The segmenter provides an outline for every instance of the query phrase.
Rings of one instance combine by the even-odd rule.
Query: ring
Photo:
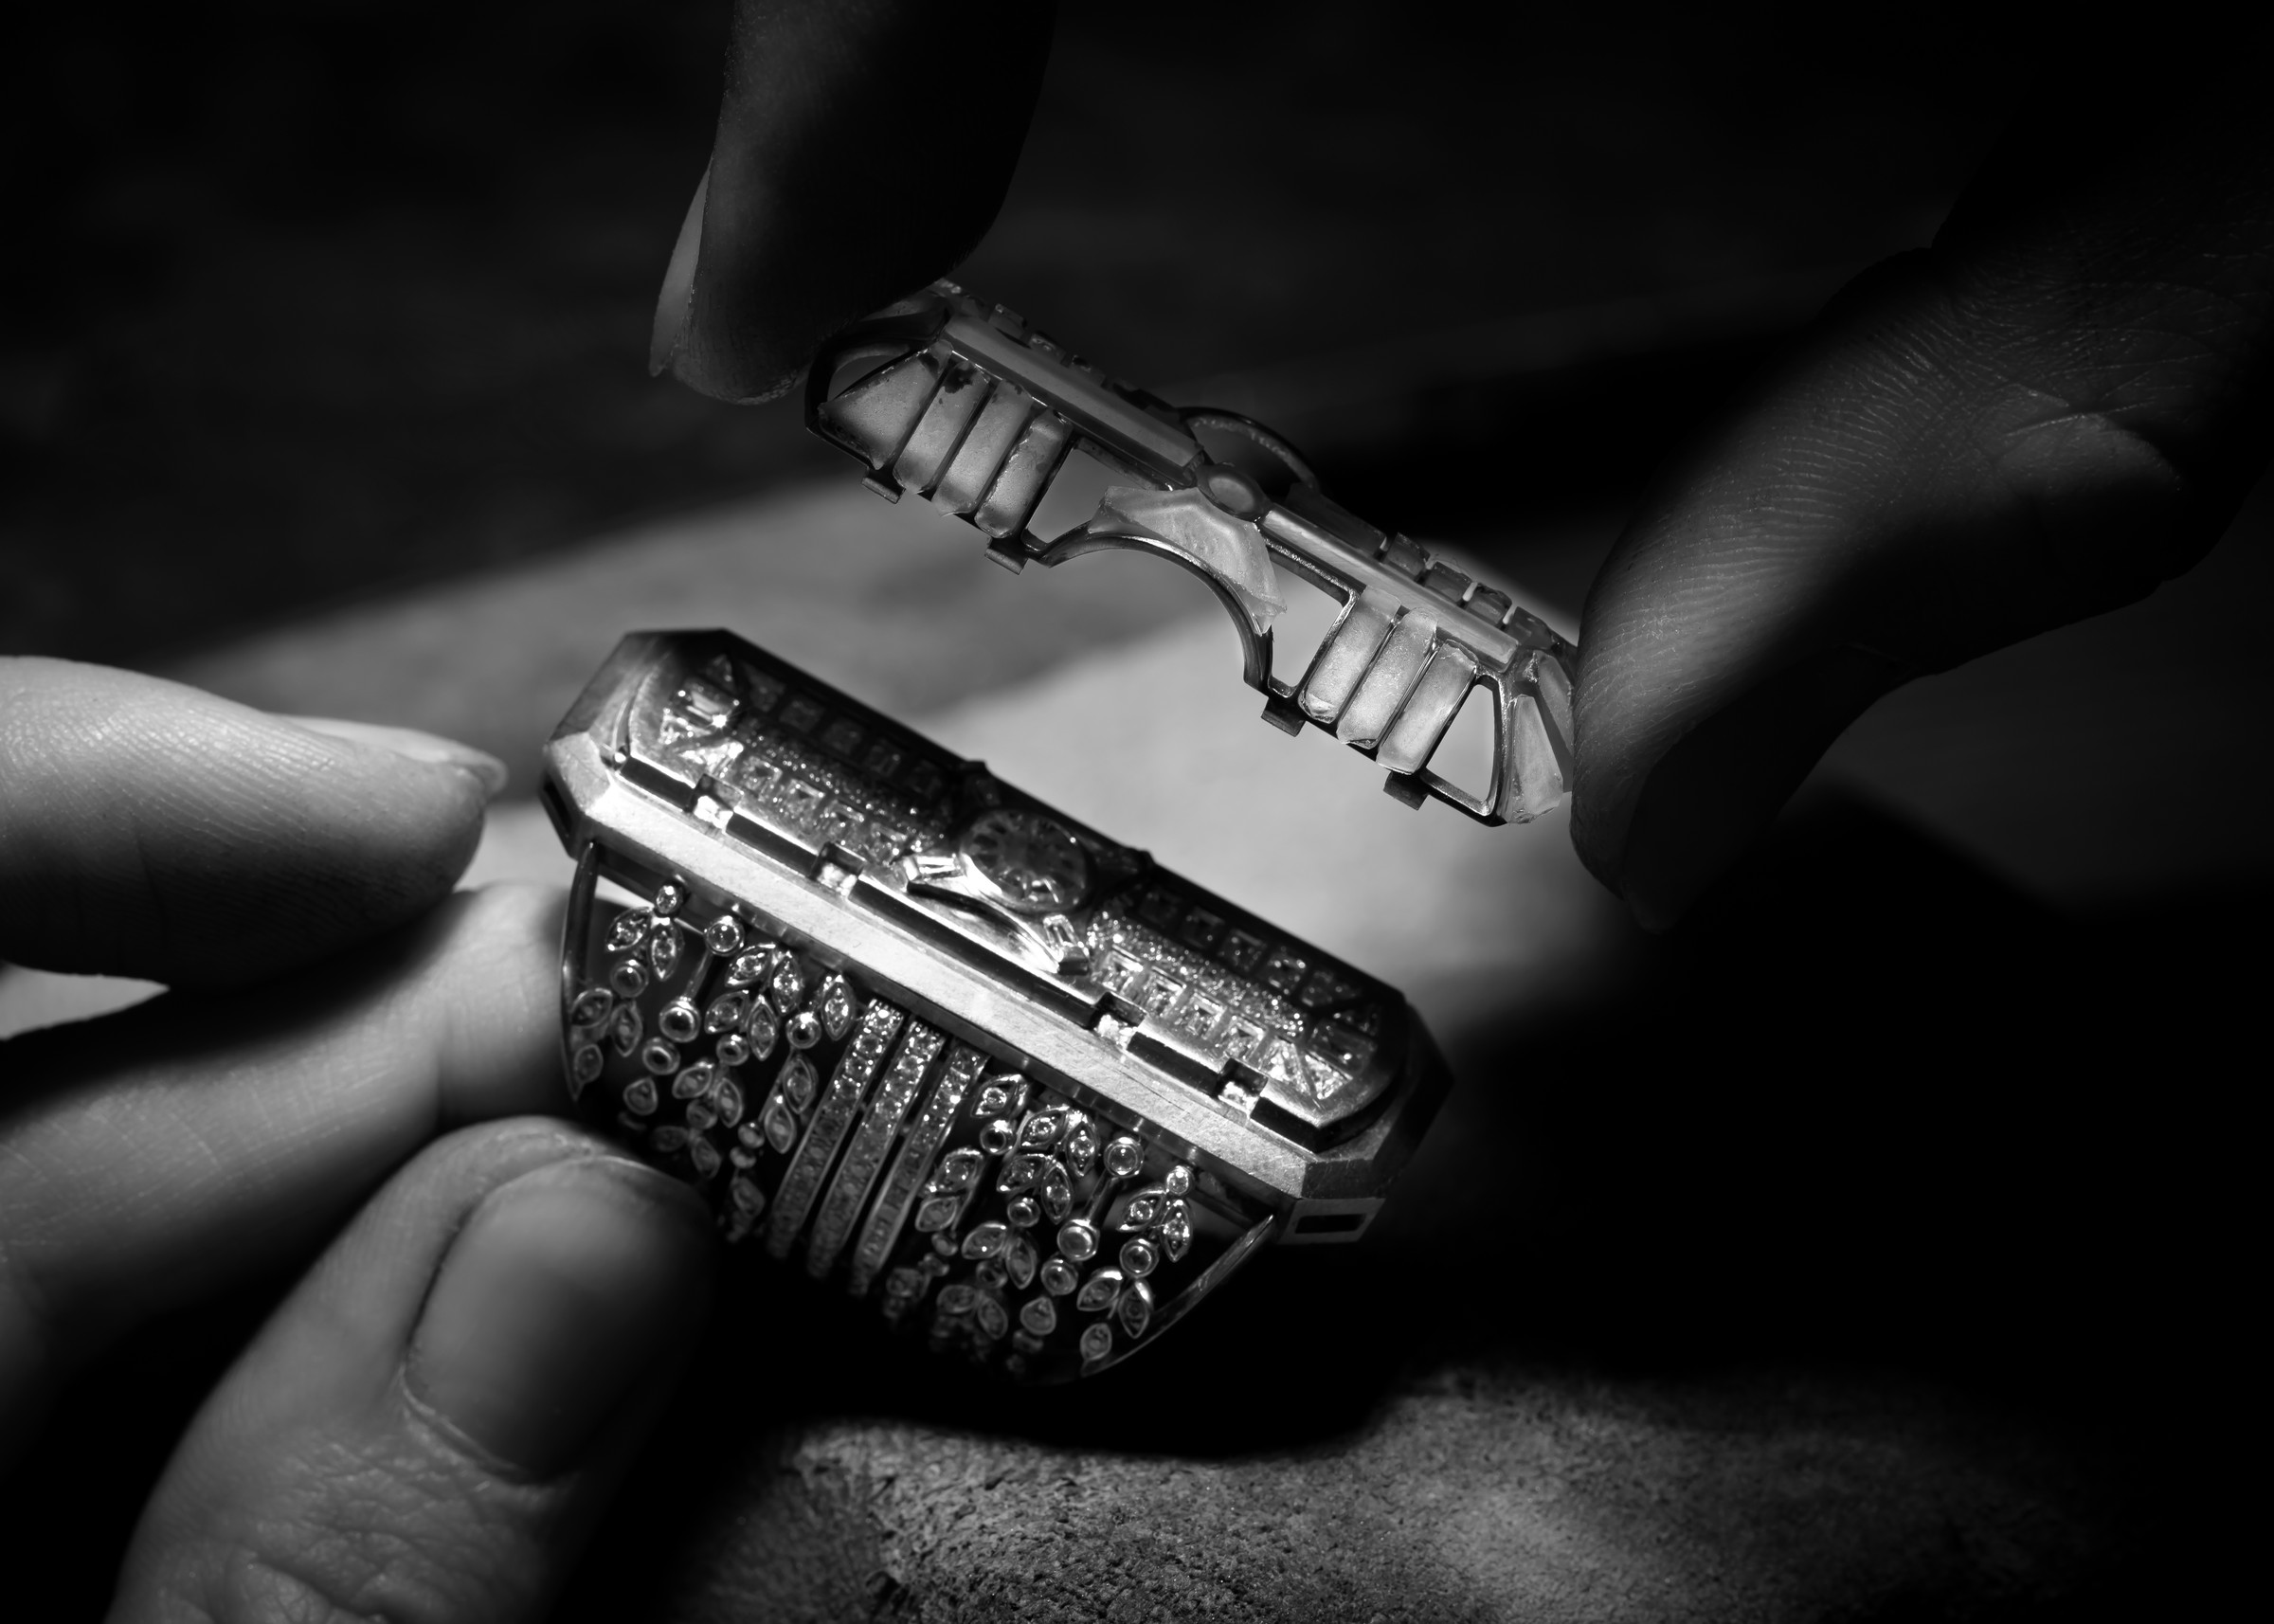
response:
[[[578,1112],[703,1194],[725,1237],[875,1302],[890,1326],[1024,1381],[1094,1374],[1155,1341],[1263,1245],[1356,1241],[1450,1087],[1444,1061],[1405,999],[734,637],[696,632],[632,635],[617,647],[549,743],[543,801],[576,865],[563,952],[564,1067]]]

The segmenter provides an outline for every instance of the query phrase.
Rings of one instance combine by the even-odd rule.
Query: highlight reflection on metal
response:
[[[1419,1020],[1396,991],[1295,940],[733,637],[699,632],[635,635],[623,642],[553,734],[543,800],[577,866],[564,951],[564,1056],[570,1092],[584,1114],[702,1191],[728,1236],[875,1301],[892,1325],[1024,1380],[1053,1380],[1100,1370],[1157,1338],[1264,1242],[1351,1241],[1362,1236],[1443,1095],[1449,1076]]]
[[[1274,432],[1236,413],[1175,406],[1102,373],[999,306],[984,305],[944,282],[844,332],[818,356],[809,375],[806,420],[815,432],[865,460],[869,486],[892,499],[911,491],[985,533],[992,557],[1017,570],[1032,560],[1048,566],[1107,547],[1146,550],[1198,573],[1227,607],[1242,639],[1245,681],[1267,694],[1264,718],[1292,733],[1308,722],[1389,768],[1388,792],[1415,806],[1434,796],[1488,823],[1527,820],[1560,803],[1569,773],[1571,644],[1504,594],[1435,559],[1406,536],[1381,532],[1325,496],[1306,462]],[[1283,609],[1274,566],[1290,569],[1342,604],[1341,614],[1293,686],[1272,677],[1272,623]],[[1492,775],[1480,795],[1430,771],[1429,762],[1471,690],[1489,692],[1495,718]],[[1096,460],[1113,479],[1086,521],[1051,537],[1029,528],[1079,453]]]

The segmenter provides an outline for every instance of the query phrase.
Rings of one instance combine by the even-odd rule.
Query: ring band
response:
[[[893,1326],[1024,1380],[1093,1374],[1151,1343],[1264,1244],[1356,1240],[1443,1096],[1450,1078],[1419,1020],[1397,993],[1057,813],[761,651],[719,632],[626,638],[550,743],[544,801],[577,865],[564,946],[564,1060],[578,1111],[703,1193],[726,1237],[875,1301]]]

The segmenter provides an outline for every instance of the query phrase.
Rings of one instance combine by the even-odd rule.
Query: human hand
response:
[[[143,1516],[118,1582],[114,1618],[367,1617],[495,1621],[539,1614],[648,1424],[702,1313],[708,1286],[708,1222],[690,1192],[563,1124],[532,1119],[557,1101],[557,896],[533,888],[449,894],[473,849],[496,763],[421,734],[275,718],[154,679],[58,661],[0,660],[0,959],[154,979],[172,989],[135,1010],[0,1043],[0,1469],[20,1453],[58,1386],[100,1347],[163,1312],[282,1268],[308,1267],[190,1426]]]

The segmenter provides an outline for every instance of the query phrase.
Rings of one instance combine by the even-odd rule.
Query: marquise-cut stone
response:
[[[660,981],[668,981],[676,973],[680,958],[680,944],[677,929],[667,928],[657,932],[650,942],[649,958],[656,976]]]
[[[644,934],[653,916],[645,910],[633,910],[621,914],[613,924],[607,941],[608,951],[624,952],[635,947]]]
[[[963,1207],[963,1197],[951,1193],[932,1196],[920,1205],[913,1219],[913,1228],[920,1233],[936,1233],[945,1230],[954,1223]]]
[[[1002,1259],[1012,1283],[1022,1290],[1032,1284],[1038,1265],[1038,1254],[1032,1241],[1024,1234],[1013,1234],[1003,1249]]]
[[[944,1315],[956,1316],[970,1312],[978,1300],[978,1293],[970,1285],[959,1283],[943,1289],[938,1299],[938,1309]]]
[[[1010,1329],[1008,1314],[1002,1302],[990,1293],[981,1293],[976,1296],[974,1312],[980,1330],[990,1339],[1000,1339]]]
[[[769,998],[777,1009],[786,1011],[794,1009],[803,1001],[805,994],[804,975],[794,960],[785,953],[772,974],[767,988]]]
[[[976,1184],[984,1171],[985,1159],[978,1150],[963,1147],[949,1152],[941,1159],[927,1185],[928,1192],[957,1191],[967,1189]]]
[[[1019,1153],[1006,1158],[996,1188],[1001,1192],[1007,1193],[1025,1190],[1033,1186],[1043,1173],[1044,1158],[1029,1153]]]
[[[1188,1211],[1182,1200],[1172,1201],[1157,1231],[1163,1248],[1171,1261],[1181,1261],[1190,1244],[1192,1234]]]
[[[571,1076],[580,1089],[597,1079],[605,1067],[605,1056],[598,1045],[585,1044],[576,1050],[571,1062]]]
[[[764,1194],[753,1182],[738,1174],[731,1180],[729,1187],[730,1200],[736,1210],[751,1216],[761,1211],[766,1203]]]
[[[751,1053],[762,1060],[771,1055],[779,1037],[779,1023],[774,1012],[763,998],[752,998],[746,1030]]]
[[[571,1024],[581,1026],[593,1025],[606,1019],[614,1007],[614,996],[606,987],[589,987],[573,1001],[569,1016]]]
[[[993,1257],[1003,1250],[1008,1242],[1010,1232],[1003,1223],[991,1221],[977,1225],[965,1236],[962,1246],[963,1254],[967,1260]]]
[[[1011,1109],[1010,1091],[1001,1085],[989,1084],[980,1089],[969,1110],[972,1116],[985,1118],[1002,1115]]]
[[[1068,1217],[1073,1207],[1073,1192],[1071,1180],[1066,1168],[1054,1157],[1046,1162],[1040,1181],[1039,1194],[1043,1208],[1053,1222],[1063,1222]]]
[[[749,1011],[749,995],[743,991],[729,991],[712,1001],[703,1016],[703,1028],[713,1035],[739,1030],[748,1021]]]
[[[676,1098],[694,1099],[708,1092],[716,1080],[716,1073],[712,1063],[706,1061],[687,1065],[674,1080],[672,1092]]]
[[[623,1102],[626,1110],[638,1115],[650,1115],[657,1110],[659,1103],[658,1092],[652,1077],[641,1077],[627,1087],[623,1094]]]
[[[810,1110],[817,1095],[819,1084],[818,1072],[803,1055],[793,1056],[783,1068],[779,1086],[783,1095],[793,1109],[802,1114]]]
[[[848,985],[840,976],[831,976],[823,983],[818,1004],[821,1019],[831,1039],[841,1038],[850,1028],[856,1014],[856,1005]]]
[[[610,1027],[611,1039],[619,1054],[625,1056],[632,1055],[640,1044],[643,1030],[641,1015],[637,1005],[626,1003],[619,1007]]]
[[[721,1158],[716,1146],[707,1138],[697,1136],[691,1139],[689,1146],[689,1154],[698,1175],[706,1179],[714,1175],[719,1168]]]
[[[1104,1269],[1096,1272],[1084,1283],[1075,1300],[1077,1309],[1084,1312],[1095,1313],[1110,1309],[1122,1293],[1124,1282],[1121,1272],[1114,1269]]]
[[[1055,1110],[1037,1111],[1027,1119],[1020,1135],[1022,1145],[1031,1149],[1045,1148],[1056,1140],[1064,1125],[1064,1113]]]
[[[1063,1152],[1076,1175],[1087,1175],[1099,1147],[1099,1140],[1094,1125],[1085,1120],[1076,1123],[1069,1131],[1063,1148]]]
[[[1120,1294],[1116,1306],[1116,1312],[1125,1333],[1133,1340],[1141,1338],[1147,1327],[1153,1306],[1151,1290],[1144,1281],[1130,1283],[1128,1290]]]
[[[745,1107],[745,1099],[740,1084],[730,1078],[720,1079],[715,1091],[714,1103],[719,1121],[728,1128],[733,1128],[741,1119]]]
[[[738,988],[753,985],[765,977],[771,956],[767,950],[760,949],[744,952],[734,958],[727,972],[726,983],[729,987]]]
[[[1146,1190],[1128,1198],[1112,1226],[1121,1231],[1142,1230],[1152,1225],[1161,1215],[1163,1198],[1159,1191]]]
[[[776,1100],[768,1103],[762,1114],[761,1125],[767,1143],[778,1152],[786,1153],[793,1147],[797,1137],[797,1121],[783,1102]]]
[[[1056,1330],[1057,1317],[1056,1305],[1047,1295],[1029,1300],[1020,1309],[1020,1324],[1034,1336],[1046,1337]]]
[[[1082,1357],[1088,1361],[1103,1360],[1110,1353],[1112,1346],[1112,1332],[1109,1326],[1101,1322],[1087,1327],[1080,1338],[1079,1346]]]

